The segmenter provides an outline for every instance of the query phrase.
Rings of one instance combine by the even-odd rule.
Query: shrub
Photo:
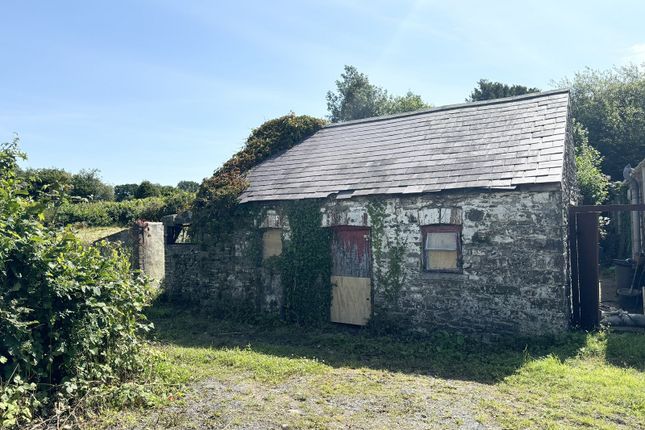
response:
[[[149,301],[151,289],[147,281],[139,274],[131,271],[129,260],[118,248],[106,244],[103,248],[83,246],[71,232],[44,226],[43,206],[28,197],[23,185],[15,176],[17,160],[23,155],[17,150],[17,142],[0,146],[0,428],[17,427],[30,420],[34,412],[44,413],[55,405],[59,409],[94,386],[104,386],[130,378],[143,368],[139,352],[141,345],[138,334],[149,327],[141,311]]]
[[[152,197],[144,199],[128,200],[117,202],[89,202],[73,204],[66,203],[57,208],[51,209],[48,216],[55,225],[83,224],[90,226],[128,225],[138,219],[144,219],[148,221],[160,221],[162,216],[183,211],[190,207],[193,199],[193,194],[180,192],[168,197]]]

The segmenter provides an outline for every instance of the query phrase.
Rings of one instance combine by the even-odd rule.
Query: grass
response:
[[[124,230],[124,227],[114,226],[110,227],[87,227],[79,228],[74,230],[75,233],[79,238],[82,242],[90,244],[96,241],[105,237]]]
[[[157,356],[155,372],[164,383],[180,388],[168,397],[172,400],[153,410],[108,411],[87,425],[91,428],[391,428],[475,428],[479,425],[489,428],[522,429],[580,428],[621,429],[645,428],[645,335],[630,333],[571,333],[559,338],[513,340],[495,344],[484,344],[440,331],[429,337],[405,339],[376,335],[368,331],[331,326],[316,329],[267,323],[255,325],[219,320],[194,311],[158,306],[149,313],[156,326],[151,352]]]

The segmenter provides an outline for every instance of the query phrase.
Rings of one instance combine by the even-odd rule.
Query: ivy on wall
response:
[[[239,205],[239,196],[249,185],[244,176],[249,170],[261,162],[294,146],[313,134],[325,125],[324,120],[308,116],[299,116],[292,113],[266,122],[252,132],[242,149],[217,170],[212,177],[202,182],[193,206],[193,220],[191,232],[194,237],[208,235],[215,240],[226,237],[246,214],[246,207]]]
[[[290,240],[286,241],[281,258],[281,276],[283,287],[285,316],[287,320],[303,324],[315,324],[328,321],[331,303],[331,255],[330,250],[331,234],[330,230],[321,227],[322,215],[320,211],[320,201],[316,200],[293,201],[287,204],[285,210],[290,225]]]
[[[396,229],[395,240],[390,240],[385,234],[385,221],[387,216],[384,203],[376,201],[370,201],[367,206],[367,210],[370,217],[372,226],[371,235],[374,263],[374,278],[385,301],[397,308],[400,294],[400,293],[406,281],[406,273],[404,267],[403,260],[406,250],[407,242],[401,239],[401,236],[398,231],[399,227],[397,222],[395,229]]]
[[[263,268],[271,275],[275,272],[280,274],[284,291],[285,319],[301,323],[313,323],[328,319],[331,296],[330,274],[331,264],[329,232],[321,228],[321,215],[318,201],[295,202],[287,205],[285,211],[291,227],[291,239],[285,243],[282,256],[262,262],[262,233],[256,222],[265,216],[261,205],[252,203],[241,205],[238,198],[249,185],[244,174],[263,161],[293,147],[313,134],[325,125],[324,120],[308,116],[298,116],[291,114],[268,121],[252,132],[242,150],[238,152],[201,185],[193,206],[193,218],[191,233],[196,243],[221,245],[223,249],[230,249],[229,255],[234,261],[237,247],[241,247],[244,260]],[[242,304],[227,303],[227,315],[241,317],[262,310],[264,296],[263,291],[264,285],[261,270],[254,270]],[[229,268],[234,272],[239,268],[233,263],[221,268],[224,276]],[[217,293],[222,296],[225,285]]]

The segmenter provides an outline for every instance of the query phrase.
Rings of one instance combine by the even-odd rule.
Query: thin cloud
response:
[[[645,63],[645,43],[637,43],[627,48],[626,53],[623,57],[623,63],[630,63],[641,64]]]

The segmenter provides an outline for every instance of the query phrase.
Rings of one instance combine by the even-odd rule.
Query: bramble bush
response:
[[[0,428],[24,427],[34,417],[66,409],[80,398],[98,387],[107,387],[132,378],[143,370],[140,333],[151,328],[141,311],[150,301],[152,291],[145,277],[131,270],[129,260],[118,248],[105,244],[102,248],[83,246],[71,232],[50,227],[45,224],[45,204],[33,201],[25,189],[26,184],[17,178],[17,160],[24,157],[14,142],[0,146]]]

